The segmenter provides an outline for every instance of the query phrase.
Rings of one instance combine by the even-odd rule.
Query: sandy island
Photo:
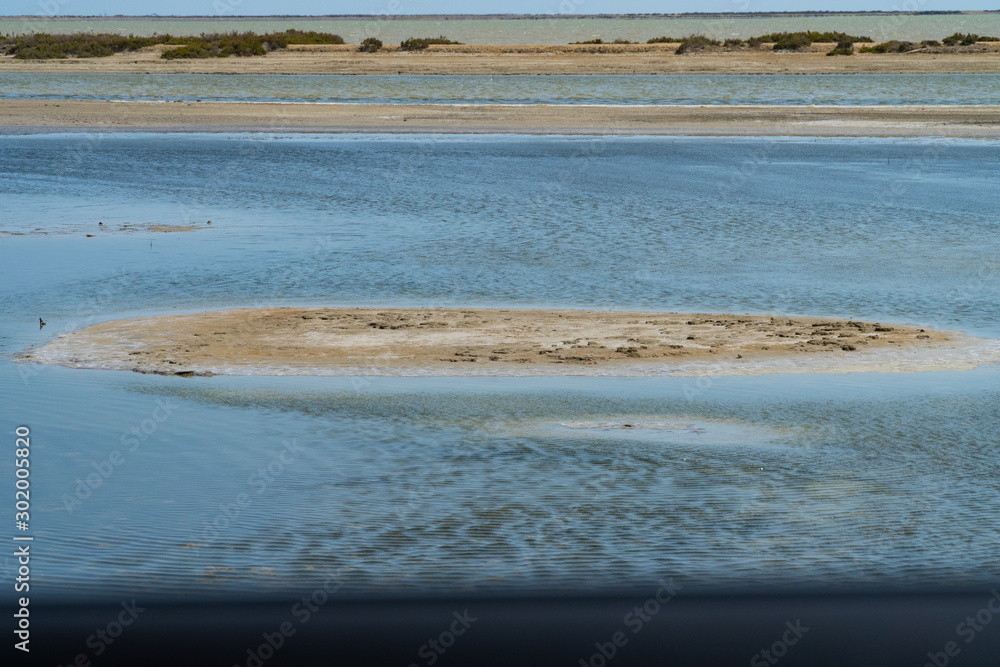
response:
[[[304,104],[173,101],[143,102],[0,99],[0,126],[8,132],[69,131],[332,132],[578,134],[643,134],[753,136],[938,136],[976,138],[1000,138],[1000,107],[961,105],[853,107],[727,106],[475,105],[397,104]],[[833,57],[824,55],[833,45],[816,43],[803,53],[755,49],[675,55],[677,44],[531,45],[435,45],[421,52],[402,52],[392,45],[375,54],[359,53],[356,45],[298,45],[260,57],[163,60],[159,56],[165,45],[99,58],[48,60],[21,60],[0,56],[0,72],[269,74],[765,74],[940,73],[1000,73],[1000,43],[982,43],[946,53],[925,49],[903,54],[861,54]]]
[[[1000,43],[982,43],[945,53],[926,49],[900,54],[860,54],[832,57],[825,54],[836,45],[816,43],[801,52],[776,52],[767,48],[701,52],[676,56],[677,44],[527,45],[433,45],[424,51],[402,52],[394,44],[375,54],[359,53],[357,45],[291,45],[287,50],[272,52],[265,56],[166,60],[159,57],[166,45],[153,46],[139,51],[98,58],[73,58],[46,60],[19,60],[8,56],[0,57],[0,72],[121,73],[306,74],[737,74],[956,73],[1000,73]]]
[[[809,317],[561,310],[475,309],[272,308],[244,309],[111,321],[63,335],[20,356],[20,361],[62,365],[77,368],[108,369],[183,376],[223,374],[250,375],[681,375],[965,369],[1000,358],[997,346],[951,332],[880,323]]]

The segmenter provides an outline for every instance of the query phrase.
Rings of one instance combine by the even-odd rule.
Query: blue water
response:
[[[257,594],[298,588],[332,570],[354,591],[613,588],[673,576],[694,587],[992,582],[999,576],[1000,368],[958,372],[693,378],[443,378],[167,377],[17,364],[0,358],[0,431],[10,436],[18,423],[33,428],[33,531],[39,596],[92,598],[138,591],[156,595]],[[0,351],[7,355],[90,323],[127,316],[263,305],[537,306],[830,315],[932,325],[998,338],[1000,236],[996,232],[998,142],[927,139],[798,139],[66,134],[0,137]],[[567,423],[623,421],[697,424],[695,429],[635,432],[567,427]],[[195,232],[157,235],[124,224],[199,224]],[[6,489],[14,472],[8,458],[0,471]]]
[[[1000,104],[1000,74],[701,75],[334,75],[271,75],[39,73],[0,73],[0,99],[20,98],[58,100],[159,100],[322,103],[549,104],[683,105],[905,105]]]

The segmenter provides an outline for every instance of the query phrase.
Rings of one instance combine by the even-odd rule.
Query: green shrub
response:
[[[570,44],[579,45],[588,45],[611,44],[632,44],[633,42],[629,40],[621,39],[616,39],[610,42],[605,42],[600,38],[590,40],[574,42]]]
[[[704,35],[692,35],[683,39],[675,52],[676,54],[681,55],[708,49],[712,47],[717,47],[722,45],[718,40],[711,39]]]
[[[729,38],[724,41],[723,46],[727,48],[737,48],[745,46],[746,44],[743,39],[733,38]]]
[[[276,45],[280,44],[279,48],[283,48],[290,44],[330,44],[341,45],[345,43],[343,38],[339,35],[330,33],[324,33],[312,31],[301,31],[293,29],[289,29],[281,33],[271,33],[262,35],[262,40]]]
[[[761,47],[763,43],[762,39],[758,37],[752,37],[746,40],[746,45],[750,48],[756,49]]]
[[[850,55],[854,55],[854,47],[853,42],[847,41],[839,41],[836,47],[827,53],[826,56]]]
[[[423,50],[429,46],[438,44],[445,45],[458,45],[462,43],[450,40],[443,36],[435,38],[410,38],[400,43],[400,50],[404,51]]]
[[[923,48],[934,47],[941,47],[942,43],[936,40],[923,40],[920,44]]]
[[[22,59],[78,57],[82,58],[106,56],[121,52],[134,51],[157,44],[170,44],[178,47],[164,52],[163,57],[168,59],[185,58],[224,57],[230,55],[264,55],[267,51],[286,48],[290,44],[344,44],[340,35],[294,30],[258,35],[253,33],[203,34],[197,37],[177,37],[167,34],[148,37],[126,36],[102,33],[98,34],[82,33],[55,35],[44,33],[5,37],[0,40],[0,52]]]
[[[87,58],[108,56],[118,52],[133,51],[159,43],[170,36],[158,37],[139,37],[132,35],[125,36],[103,33],[99,34],[79,33],[56,35],[45,33],[34,33],[25,35],[7,36],[0,39],[0,53],[13,56],[19,59],[61,59],[69,57]]]
[[[910,41],[890,40],[890,41],[871,46],[861,47],[861,52],[866,53],[877,53],[881,54],[888,53],[905,53],[916,49],[921,46]]]
[[[847,41],[854,43],[872,43],[873,41],[870,37],[850,35],[842,32],[836,32],[799,31],[791,32],[772,33],[760,36],[758,39],[764,42],[777,43],[783,39],[795,36],[803,36],[811,42],[818,42],[825,43]]]
[[[836,47],[827,53],[826,56],[850,55],[854,55],[854,43],[849,39],[843,39],[837,42]]]
[[[647,40],[646,44],[669,43],[678,43],[682,41],[682,39],[664,36],[660,36],[662,37],[657,37]]]
[[[268,49],[265,45],[265,37],[252,33],[239,33],[234,32],[223,34],[205,34],[185,40],[185,45],[164,51],[161,57],[165,59],[187,59],[237,56],[244,57],[249,56],[266,55]],[[284,48],[285,43],[270,42],[274,48]]]
[[[777,51],[782,50],[790,50],[797,51],[807,48],[812,45],[812,40],[803,33],[795,33],[783,36],[774,43],[773,50]]]
[[[969,46],[979,42],[993,42],[1000,41],[1000,38],[988,36],[984,36],[972,33],[964,34],[957,32],[942,39],[942,43],[946,46]]]
[[[359,48],[359,51],[369,53],[374,53],[378,51],[382,48],[383,44],[379,39],[371,37],[363,39]]]
[[[166,50],[161,56],[166,59],[226,57],[233,56],[252,56],[265,55],[270,51],[285,49],[289,44],[344,44],[343,38],[335,34],[291,29],[282,32],[259,35],[251,32],[238,33],[234,32],[221,34],[202,34],[198,37],[170,38],[169,44],[181,44],[178,48]]]

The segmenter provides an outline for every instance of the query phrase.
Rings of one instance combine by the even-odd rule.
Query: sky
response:
[[[952,10],[1000,9],[1000,0],[889,0],[705,0],[698,2],[690,0],[351,0],[344,2],[315,0],[3,0],[0,15],[100,15],[104,14],[147,15],[206,15],[213,16],[293,14],[309,15],[326,14],[465,14],[488,13],[566,14],[763,11]]]

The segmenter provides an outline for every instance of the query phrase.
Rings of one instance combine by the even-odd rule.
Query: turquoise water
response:
[[[663,18],[581,18],[564,19],[545,17],[522,19],[415,19],[394,16],[391,20],[373,20],[369,17],[343,18],[234,18],[223,15],[214,18],[142,17],[0,17],[0,33],[53,32],[105,32],[142,35],[158,34],[190,35],[205,32],[254,31],[259,33],[293,28],[338,33],[349,43],[358,43],[366,37],[377,37],[387,42],[398,42],[410,37],[445,35],[452,39],[471,44],[560,44],[591,39],[645,41],[665,34],[672,37],[703,33],[720,40],[731,37],[745,38],[774,32],[804,30],[837,31],[869,36],[878,41],[893,39],[938,39],[956,32],[1000,35],[1000,13],[970,14],[945,15],[812,16],[808,17],[783,16],[706,18],[702,17]],[[539,7],[540,13],[559,13],[558,3],[553,2],[550,8]]]
[[[444,378],[166,377],[15,364],[0,358],[0,427],[8,435],[21,423],[33,429],[33,531],[38,596],[91,598],[143,591],[152,595],[248,595],[302,588],[332,570],[355,591],[615,588],[672,576],[692,587],[986,583],[1000,576],[997,506],[1000,501],[1000,368],[928,373],[682,378]],[[926,324],[1000,338],[1000,237],[996,232],[998,143],[992,141],[799,139],[59,134],[0,137],[0,351],[7,355],[87,324],[125,316],[264,305],[536,306],[829,315]],[[121,227],[140,222],[204,225],[196,232],[160,235]],[[1,465],[5,489],[14,476],[9,458]]]
[[[329,103],[536,104],[631,104],[644,105],[687,104],[853,105],[950,104],[1000,104],[1000,74],[719,75],[551,75],[539,76],[425,75],[293,75],[125,74],[0,73],[0,98],[103,100],[158,100]]]

